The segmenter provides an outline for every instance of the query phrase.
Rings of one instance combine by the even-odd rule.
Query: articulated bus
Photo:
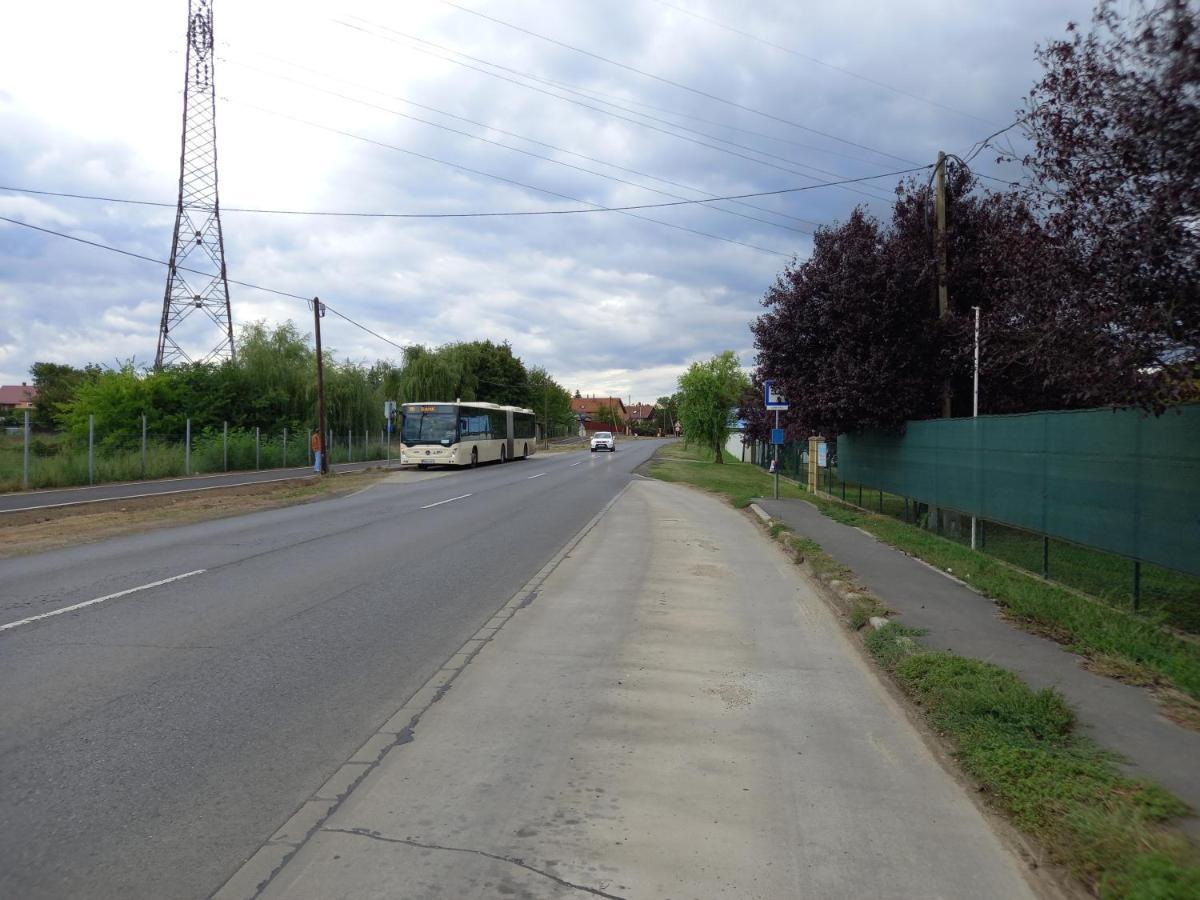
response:
[[[536,435],[535,416],[529,409],[478,402],[432,403],[406,403],[402,405],[401,442],[401,462],[425,467],[430,465],[475,466],[479,463],[527,458],[536,451]]]

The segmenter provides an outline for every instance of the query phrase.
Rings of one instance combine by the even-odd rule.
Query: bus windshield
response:
[[[429,406],[404,411],[401,436],[402,443],[408,444],[433,443],[444,444],[454,443],[457,438],[457,410],[452,406]]]

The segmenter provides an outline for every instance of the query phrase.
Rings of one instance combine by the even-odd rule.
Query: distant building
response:
[[[589,434],[599,431],[614,431],[628,433],[628,414],[626,406],[619,397],[578,397],[571,400],[571,411],[577,416],[584,433]],[[598,417],[603,408],[616,408],[620,422],[615,427],[611,421],[601,422]]]
[[[19,385],[0,385],[0,415],[20,414],[26,410],[32,411],[37,398],[37,388],[23,383]]]

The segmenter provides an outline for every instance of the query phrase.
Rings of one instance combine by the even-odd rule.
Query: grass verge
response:
[[[1187,811],[1186,806],[1157,785],[1120,774],[1114,757],[1074,732],[1074,713],[1059,693],[1049,689],[1033,691],[1012,673],[994,665],[945,652],[924,650],[912,640],[917,633],[892,623],[864,639],[869,652],[919,705],[930,724],[952,742],[957,760],[989,796],[1021,829],[1037,838],[1056,862],[1065,866],[1098,896],[1117,898],[1200,898],[1200,859],[1186,839],[1164,827]]]
[[[1110,669],[1115,659],[1121,661],[1128,672],[1139,672],[1144,684],[1146,673],[1150,673],[1155,681],[1174,686],[1194,698],[1200,699],[1200,647],[1176,636],[1145,619],[1015,569],[984,554],[920,528],[808,494],[804,498],[834,520],[867,531],[884,542],[952,574],[1002,606],[1019,625],[1055,639],[1082,655],[1106,660]]]
[[[381,471],[337,475],[333,477],[247,485],[180,494],[116,499],[100,503],[8,513],[0,516],[0,559],[4,559],[170,527],[335,497],[368,487],[385,476]]]
[[[1133,570],[1130,560],[1107,552],[1050,537],[1048,551],[1050,579],[1123,610],[1132,611]],[[1144,562],[1141,567],[1141,608],[1138,615],[1192,634],[1200,634],[1200,579]],[[979,529],[980,548],[989,555],[1036,575],[1040,574],[1042,566],[1042,539],[1040,535],[981,519]],[[906,521],[910,511],[903,496],[882,492],[839,480],[835,467],[832,480],[822,476],[822,484],[828,493],[873,512],[877,511],[897,520]],[[948,540],[969,546],[969,531],[965,518],[955,516],[939,534]]]
[[[649,466],[649,475],[664,481],[688,483],[706,490],[726,495],[736,508],[744,508],[756,497],[769,496],[771,492],[771,476],[756,467],[742,463],[726,452],[723,465],[715,464],[712,450],[673,442],[660,448]],[[804,490],[781,479],[780,489],[781,497],[797,498],[805,496]]]
[[[957,577],[1002,606],[1017,625],[1061,642],[1083,656],[1104,661],[1097,670],[1122,671],[1138,677],[1123,679],[1149,681],[1160,687],[1172,687],[1200,701],[1200,647],[1159,627],[1157,623],[1018,570],[983,553],[913,525],[808,493],[798,486],[781,480],[781,496],[806,500],[834,520],[867,531],[884,542]],[[767,472],[729,457],[725,466],[713,465],[712,453],[673,444],[670,459],[660,452],[648,474],[669,481],[684,482],[727,495],[736,507],[747,506],[754,497],[770,496],[772,480]]]

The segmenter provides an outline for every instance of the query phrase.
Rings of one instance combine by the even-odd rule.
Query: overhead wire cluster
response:
[[[234,58],[222,60],[318,93],[571,170],[670,198],[664,202],[608,205],[480,169],[235,98],[220,98],[284,119],[579,205],[569,208],[443,212],[287,209],[223,206],[224,212],[298,216],[386,219],[455,219],[554,216],[613,213],[786,258],[792,254],[642,214],[646,211],[685,207],[704,208],[783,230],[810,234],[821,223],[748,201],[824,188],[851,190],[890,203],[893,199],[870,190],[870,182],[916,173],[932,167],[859,141],[815,128],[756,107],[663,76],[447,0],[437,0],[445,6],[659,84],[834,142],[839,148],[820,147],[736,125],[555,80],[493,62],[355,15],[332,21],[358,33],[389,41],[617,121],[814,182],[771,190],[721,194],[589,155],[353,81],[269,54],[255,53],[327,82],[336,81],[355,90],[366,91],[470,126],[610,169],[702,196],[690,197],[593,169],[364,99],[330,87],[264,69]],[[679,123],[679,118],[883,168],[881,159],[905,163],[908,167],[853,178]],[[664,1],[654,1],[732,32],[901,94],[966,116],[970,114],[795,51]],[[168,208],[175,203],[0,185],[0,189],[30,195]],[[0,221],[163,266],[170,265],[163,260],[0,215]],[[404,347],[326,303],[326,308],[350,324],[402,351]],[[229,279],[231,284],[309,303],[311,298],[266,286]],[[966,159],[974,159],[1004,128],[973,146]],[[749,208],[772,218],[740,212]]]

